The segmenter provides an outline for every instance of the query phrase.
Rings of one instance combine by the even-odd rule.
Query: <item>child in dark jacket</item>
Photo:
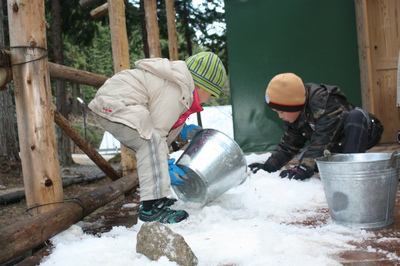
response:
[[[277,112],[280,118],[284,120],[285,132],[275,150],[265,163],[255,163],[248,165],[254,174],[261,169],[270,172],[278,171],[297,154],[299,161],[299,165],[291,169],[284,170],[279,174],[283,178],[287,177],[291,179],[304,180],[311,177],[317,169],[315,158],[323,155],[324,149],[334,153],[363,153],[377,144],[382,136],[383,126],[377,117],[360,108],[353,105],[347,101],[345,96],[338,86],[312,83],[303,83],[301,78],[292,73],[286,73],[275,76],[270,82],[266,91],[266,105]],[[308,140],[310,145],[303,148]]]

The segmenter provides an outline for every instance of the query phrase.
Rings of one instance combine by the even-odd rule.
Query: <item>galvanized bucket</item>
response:
[[[324,190],[331,216],[334,222],[339,224],[364,228],[373,228],[386,226],[392,224],[393,220],[399,176],[399,155],[395,152],[391,154],[387,153],[327,154],[325,156],[314,159],[317,163]]]
[[[248,176],[246,159],[241,149],[237,143],[225,134],[217,130],[211,129],[204,129],[196,134],[187,148],[177,161],[176,164],[187,174],[180,178],[186,181],[182,186],[172,186],[177,196],[184,201],[188,201],[205,205],[230,189],[241,184],[246,180]]]

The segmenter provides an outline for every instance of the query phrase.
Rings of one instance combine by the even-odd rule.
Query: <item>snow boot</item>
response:
[[[144,210],[142,205],[139,211],[139,219],[144,222],[158,221],[165,224],[176,223],[180,222],[186,219],[190,215],[186,211],[182,210],[172,210],[168,208],[170,206],[175,203],[176,199],[163,198],[158,200],[153,204],[151,209],[147,211]]]

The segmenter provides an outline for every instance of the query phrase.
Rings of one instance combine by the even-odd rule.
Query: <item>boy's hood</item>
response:
[[[151,58],[149,59],[143,59],[135,62],[136,68],[142,69],[160,77],[164,79],[179,83],[181,82],[185,84],[190,87],[190,84],[194,82],[189,71],[184,61],[169,61],[168,59],[158,58]]]

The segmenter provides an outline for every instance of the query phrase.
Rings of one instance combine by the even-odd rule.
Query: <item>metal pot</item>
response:
[[[364,228],[382,227],[393,223],[394,210],[398,185],[400,158],[396,151],[392,154],[386,153],[329,154],[315,159],[317,163],[329,208],[331,216],[334,222],[345,225],[351,225]]]
[[[205,205],[230,189],[245,182],[249,174],[247,168],[247,163],[244,155],[241,149],[237,143],[222,132],[212,129],[204,129],[196,134],[187,148],[177,161],[176,164],[187,174],[183,177],[179,177],[186,181],[182,186],[172,186],[175,192],[180,199]]]

